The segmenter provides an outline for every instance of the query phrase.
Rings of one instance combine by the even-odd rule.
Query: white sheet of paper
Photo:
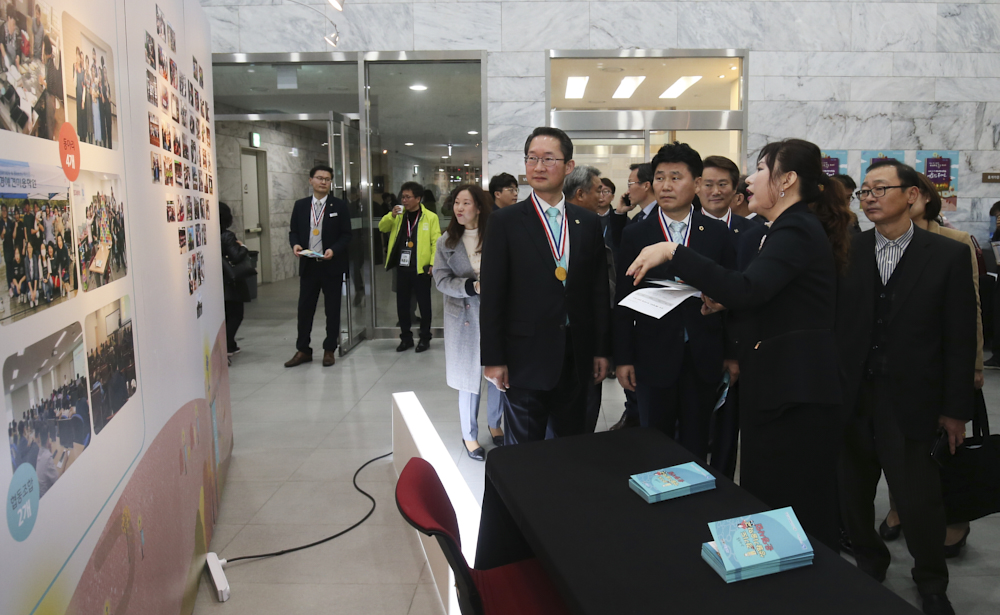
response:
[[[691,297],[698,297],[702,294],[691,286],[683,289],[665,287],[663,288],[650,288],[640,289],[632,293],[621,301],[619,305],[632,309],[640,313],[659,319]]]

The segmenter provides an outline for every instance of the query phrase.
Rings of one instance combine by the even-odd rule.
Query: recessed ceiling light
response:
[[[565,99],[579,99],[583,98],[586,87],[589,81],[589,76],[571,76],[567,78],[567,82],[565,94]]]
[[[444,169],[443,168],[439,168],[439,172],[444,172]]]
[[[423,91],[427,90],[427,86],[420,84],[416,84],[409,86],[411,90],[416,91]]]
[[[475,130],[472,130],[468,131],[469,136],[470,135],[478,135],[479,133],[479,132]]]
[[[645,76],[630,76],[622,78],[621,82],[617,89],[613,95],[613,98],[630,98],[639,85],[644,81]]]
[[[718,76],[721,80],[721,78],[725,78],[725,75],[723,74],[721,74]]]
[[[661,98],[677,98],[685,91],[700,80],[703,78],[700,76],[682,76],[658,97]]]
[[[730,70],[735,70],[733,71],[737,70],[737,66],[734,65],[730,67]]]
[[[387,148],[386,150],[385,148],[382,152],[383,155],[387,154],[388,152]]]
[[[471,166],[470,165],[470,163],[466,163],[462,166],[467,167]]]
[[[446,159],[450,156],[441,156],[442,159]]]
[[[411,142],[407,142],[403,144],[406,146],[412,146],[415,144]]]

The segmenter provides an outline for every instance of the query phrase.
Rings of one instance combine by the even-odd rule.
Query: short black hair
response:
[[[324,171],[328,173],[333,177],[333,170],[330,166],[321,164],[317,165],[310,169],[309,176],[311,178],[313,178],[316,172],[320,171]]]
[[[547,136],[556,138],[560,143],[560,148],[564,158],[564,162],[568,162],[573,159],[573,146],[572,141],[568,135],[562,130],[557,128],[544,127],[536,127],[529,136],[526,141],[524,147],[524,154],[527,156],[530,145],[534,138],[541,136]]]
[[[835,174],[831,176],[832,179],[837,181],[842,184],[849,194],[852,195],[857,188],[857,185],[855,181],[850,175],[844,174]]]
[[[220,201],[218,205],[221,230],[227,230],[233,223],[233,216],[230,208],[227,203]]]
[[[610,189],[613,196],[616,192],[616,187],[614,183],[610,179],[606,177],[602,177],[601,180],[602,184]]]
[[[997,202],[993,204],[989,212],[989,215],[1000,215],[1000,201],[997,201]]]
[[[697,178],[702,176],[703,168],[703,163],[699,153],[689,146],[688,144],[675,141],[674,143],[664,145],[653,158],[651,162],[651,168],[654,174],[660,164],[681,163],[687,167],[693,178]]]
[[[653,179],[653,168],[650,163],[635,163],[630,165],[630,171],[637,171],[637,178],[640,183],[651,183]]]
[[[716,168],[729,173],[732,183],[734,187],[738,184],[740,175],[738,165],[727,157],[714,155],[704,159],[703,163],[702,172],[707,168]]]
[[[516,178],[512,175],[506,172],[502,172],[494,176],[490,180],[488,190],[491,197],[506,188],[512,186],[516,188],[519,186]]]
[[[921,183],[918,173],[914,168],[899,161],[894,159],[886,159],[870,165],[865,173],[869,173],[877,169],[887,167],[893,167],[896,171],[900,181],[904,188],[915,187],[920,187]]]
[[[424,195],[424,188],[419,182],[409,181],[403,184],[400,189],[400,199],[404,191],[409,191],[411,195],[419,199],[422,199]]]

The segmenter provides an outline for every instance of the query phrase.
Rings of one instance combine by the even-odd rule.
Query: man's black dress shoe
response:
[[[853,549],[853,545],[849,536],[845,530],[841,529],[840,532],[839,545],[841,552],[846,553],[850,555],[854,555]]]
[[[955,612],[948,598],[944,592],[939,594],[929,594],[923,596],[923,612],[927,615],[955,615]]]
[[[429,340],[420,340],[417,345],[415,351],[417,353],[421,353],[429,349]]]
[[[971,526],[965,529],[966,530],[962,538],[956,543],[952,545],[945,545],[944,548],[945,558],[954,558],[961,554],[962,548],[966,545],[967,539],[971,531]]]
[[[889,526],[886,519],[879,525],[879,536],[885,541],[893,541],[899,538],[902,530],[901,524],[894,526]]]
[[[492,440],[495,446],[499,447],[504,445],[504,437],[505,436],[502,435],[498,436],[492,436]]]
[[[624,412],[619,421],[609,428],[609,431],[627,428],[638,427],[640,423],[638,417],[633,418],[628,416],[628,411]]]
[[[411,340],[403,340],[398,346],[396,350],[398,352],[402,352],[414,346],[414,342]]]

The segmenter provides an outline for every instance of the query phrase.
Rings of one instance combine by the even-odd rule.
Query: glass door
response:
[[[371,244],[372,238],[369,205],[360,189],[361,161],[359,122],[334,113],[328,125],[331,165],[334,170],[334,194],[347,202],[351,218],[352,236],[349,251],[350,267],[344,283],[342,298],[342,316],[340,354],[344,355],[367,337],[367,307],[370,303],[371,291]]]

